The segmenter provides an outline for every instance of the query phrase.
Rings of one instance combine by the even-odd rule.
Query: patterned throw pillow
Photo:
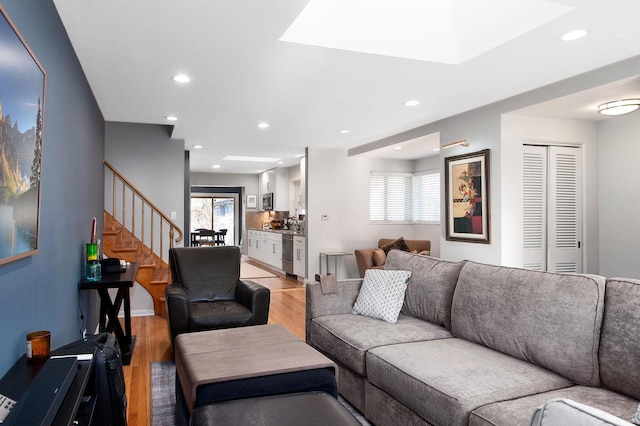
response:
[[[405,292],[411,275],[411,271],[368,269],[365,273],[365,277],[356,301],[353,308],[352,313],[379,319],[395,324],[401,309],[403,305]]]
[[[390,250],[395,249],[396,249],[409,252],[408,251],[410,250],[403,237],[400,237],[394,241],[385,245],[379,248],[381,248],[387,255]]]

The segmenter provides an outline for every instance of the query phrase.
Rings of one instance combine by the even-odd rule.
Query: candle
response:
[[[96,228],[97,224],[96,217],[93,217],[92,222],[91,240],[89,241],[93,244],[95,244]]]

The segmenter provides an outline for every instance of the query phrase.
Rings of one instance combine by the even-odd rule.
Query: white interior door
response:
[[[523,226],[524,268],[557,272],[582,272],[582,187],[581,180],[582,174],[581,147],[547,146],[525,146],[523,158],[524,221]]]

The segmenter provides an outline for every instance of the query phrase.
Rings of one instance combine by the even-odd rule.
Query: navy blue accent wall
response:
[[[98,231],[102,230],[103,214],[103,200],[104,120],[82,70],[52,1],[48,0],[0,0],[2,5],[46,71],[47,76],[45,100],[39,254],[0,266],[0,376],[25,352],[27,332],[38,330],[50,330],[52,334],[52,349],[78,339],[85,327],[92,333],[97,324],[99,303],[95,294],[79,294],[77,285],[82,275],[84,245],[90,238],[91,219],[95,216],[98,220]],[[86,319],[81,321],[81,309]]]

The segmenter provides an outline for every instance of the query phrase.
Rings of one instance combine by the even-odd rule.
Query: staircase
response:
[[[155,315],[164,315],[164,300],[165,288],[169,281],[168,250],[183,239],[183,232],[169,217],[160,210],[110,164],[106,160],[104,164],[105,188],[105,206],[102,251],[108,257],[113,257],[132,262],[139,262],[140,267],[135,280],[147,290],[153,300]]]

